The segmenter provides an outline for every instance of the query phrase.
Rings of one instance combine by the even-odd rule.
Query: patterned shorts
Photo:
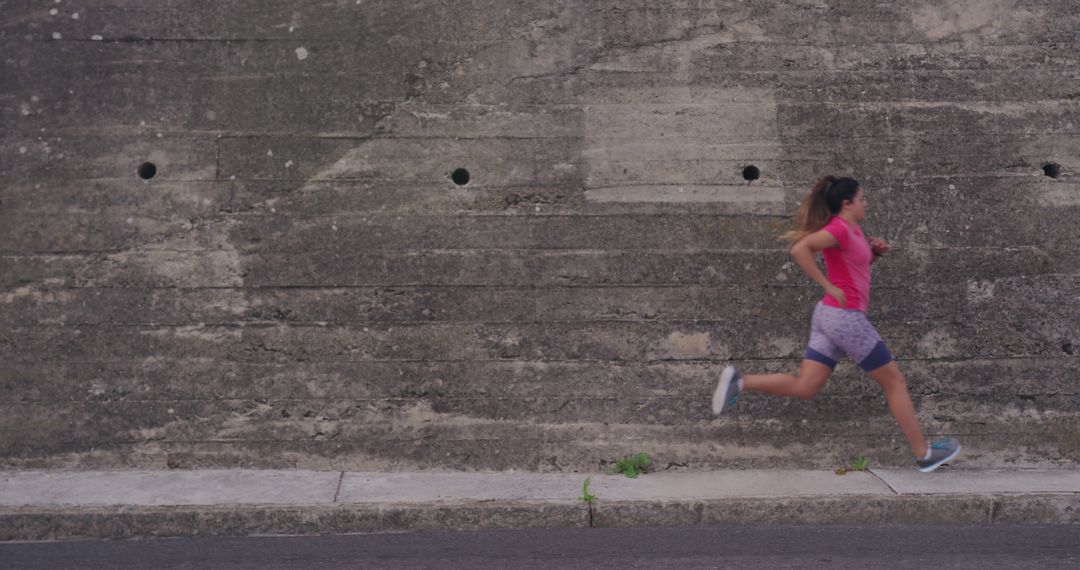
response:
[[[893,360],[881,337],[862,311],[843,309],[829,306],[819,302],[815,308],[812,319],[811,334],[806,353],[805,358],[835,368],[838,360],[846,355],[856,361],[863,370],[869,372],[887,364]]]

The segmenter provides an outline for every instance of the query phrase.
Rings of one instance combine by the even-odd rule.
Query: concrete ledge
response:
[[[1064,494],[1031,496],[989,495],[845,496],[737,499],[668,502],[646,501],[599,503],[593,508],[592,527],[612,528],[680,526],[735,524],[992,524],[999,523],[1044,524],[1080,523],[1080,494]]]
[[[702,501],[644,501],[598,502],[594,505],[538,502],[524,503],[491,502],[447,505],[321,505],[282,507],[276,506],[89,508],[54,509],[12,508],[0,510],[0,540],[118,539],[144,537],[280,535],[306,535],[431,530],[461,530],[541,528],[615,528],[755,524],[1080,524],[1080,494],[1027,495],[864,496],[733,499]]]
[[[121,505],[134,506],[164,506],[242,504],[295,504],[306,505],[333,504],[341,476],[339,472],[296,470],[246,470],[178,471],[62,472],[32,471],[13,473],[0,473],[0,506],[43,506],[47,505],[88,507]]]
[[[585,528],[589,526],[589,507],[583,504],[493,503],[446,505],[354,505],[291,507],[240,505],[224,507],[170,507],[66,509],[41,510],[26,508],[0,510],[0,540],[118,539],[144,537],[279,535],[306,535],[419,530],[468,530],[524,528]]]
[[[579,500],[584,474],[492,473],[346,473],[295,471],[47,472],[0,473],[0,540],[48,540],[182,536],[234,536],[264,534],[327,534],[421,530],[461,530],[530,528],[651,527],[731,524],[992,524],[997,523],[1080,524],[1080,473],[1070,470],[949,470],[927,475],[877,470],[840,476],[824,471],[737,471],[649,474],[633,480],[620,476],[593,475],[591,490],[599,499],[590,505]]]

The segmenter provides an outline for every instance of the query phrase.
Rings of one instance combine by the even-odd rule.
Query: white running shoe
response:
[[[741,393],[740,381],[741,377],[733,366],[728,366],[723,371],[712,399],[712,411],[715,415],[719,415],[726,409],[733,405],[739,400]]]

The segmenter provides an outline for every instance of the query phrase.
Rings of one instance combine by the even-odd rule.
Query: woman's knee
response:
[[[887,390],[894,389],[907,389],[907,380],[894,361],[884,366],[870,372],[871,377],[875,379],[883,389]]]
[[[824,382],[817,378],[810,378],[800,375],[797,380],[795,393],[793,395],[794,397],[805,400],[810,400],[822,389]]]
[[[804,387],[800,386],[799,389],[795,395],[796,398],[804,400],[811,400],[818,393],[818,389]]]
[[[806,400],[812,399],[821,389],[833,372],[833,367],[817,361],[811,360],[804,360],[800,368],[796,383],[796,389],[793,395],[794,397]]]

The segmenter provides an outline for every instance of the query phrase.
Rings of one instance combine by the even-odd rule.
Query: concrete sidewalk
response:
[[[0,540],[261,534],[314,534],[439,529],[672,526],[739,523],[1080,523],[1080,470],[942,470],[928,475],[909,470],[876,469],[839,475],[828,471],[731,471],[647,474],[633,480],[622,476],[592,475],[590,492],[598,498],[591,505],[580,500],[585,474],[487,473],[382,473],[275,470],[68,472],[29,471],[0,473]]]

